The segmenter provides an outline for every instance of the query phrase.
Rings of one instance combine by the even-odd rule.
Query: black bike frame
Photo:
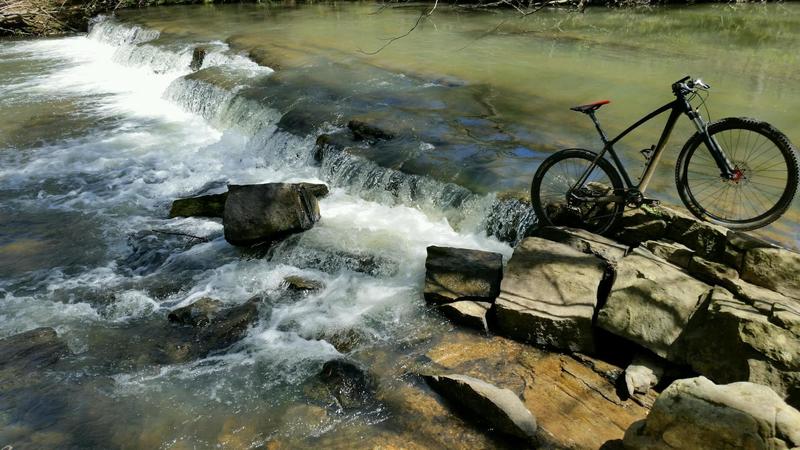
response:
[[[675,100],[657,109],[636,122],[610,141],[599,123],[593,110],[586,112],[591,118],[604,144],[604,148],[570,191],[584,184],[599,161],[608,152],[614,164],[621,175],[627,187],[626,191],[634,190],[639,193],[644,193],[653,175],[680,114],[686,114],[692,121],[699,132],[703,133],[705,142],[711,154],[721,171],[721,176],[731,178],[735,169],[716,141],[706,132],[706,125],[679,88],[679,82],[672,86],[676,96]],[[634,184],[613,147],[618,142],[634,130],[666,111],[670,111],[666,124],[656,145],[638,184]],[[609,201],[625,201],[624,197],[610,196]],[[602,200],[595,197],[595,201]]]

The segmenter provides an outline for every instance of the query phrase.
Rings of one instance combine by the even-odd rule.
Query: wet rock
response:
[[[350,120],[347,125],[353,134],[355,140],[368,142],[372,144],[382,140],[390,140],[395,137],[393,133],[381,129],[377,127],[358,120]]]
[[[318,198],[322,198],[326,197],[329,193],[329,189],[326,184],[316,183],[301,182],[296,184],[305,189],[313,195]]]
[[[187,306],[175,309],[168,314],[168,320],[174,323],[196,327],[201,327],[209,324],[216,316],[222,307],[223,303],[218,300],[204,297]]]
[[[675,381],[669,386],[656,401],[647,419],[631,426],[625,435],[624,442],[626,448],[646,449],[672,449],[713,450],[725,448],[762,449],[777,449],[794,448],[800,446],[800,412],[786,404],[768,387],[745,382],[722,385],[716,385],[703,377]]]
[[[342,330],[337,330],[326,332],[317,337],[326,341],[332,345],[335,349],[341,353],[348,353],[355,349],[363,342],[367,341],[368,337],[363,332],[353,329],[340,329]]]
[[[776,248],[758,248],[749,250],[745,254],[741,276],[743,280],[772,290],[789,297],[800,299],[800,254],[788,250]]]
[[[304,292],[321,290],[325,287],[324,283],[320,281],[306,278],[299,276],[288,276],[283,280],[288,289],[295,291]]]
[[[192,58],[189,67],[192,71],[197,71],[202,67],[207,51],[205,47],[198,46],[193,49]]]
[[[0,339],[0,370],[5,376],[10,371],[22,374],[51,366],[64,357],[71,354],[69,348],[58,336],[54,329],[46,327],[41,327]]]
[[[500,282],[503,276],[502,255],[498,253],[447,247],[431,246],[427,248],[426,275],[424,290],[424,297],[429,302],[439,304],[463,300],[469,300],[493,302],[500,290]]]
[[[336,359],[325,363],[319,375],[319,379],[325,384],[341,409],[346,410],[360,408],[372,401],[375,387],[374,381],[357,363],[342,359]]]
[[[638,355],[625,370],[624,375],[625,385],[629,396],[646,393],[652,388],[656,386],[664,373],[663,363],[654,357],[642,356]]]
[[[242,304],[234,307],[219,311],[217,315],[206,325],[200,328],[196,337],[201,349],[207,353],[211,351],[228,347],[243,337],[248,329],[258,318],[258,306],[260,299],[254,298]]]
[[[173,201],[169,215],[170,218],[181,217],[217,217],[222,218],[224,213],[225,204],[228,194],[226,193],[220,193],[180,199]]]
[[[636,343],[669,360],[681,359],[675,343],[709,291],[711,287],[693,278],[677,267],[668,263],[645,250],[636,249],[633,253],[620,261],[616,268],[616,277],[606,303],[600,310],[597,317],[598,326],[614,334]]]
[[[229,347],[244,336],[247,330],[258,318],[258,312],[259,298],[254,298],[242,304],[228,308],[223,308],[221,302],[207,298],[203,298],[188,306],[174,310],[168,316],[169,320],[177,324],[192,327],[192,331],[182,339],[176,339],[164,345],[164,351],[175,361],[184,361],[204,356],[211,352]]]
[[[684,269],[688,268],[694,252],[684,245],[679,243],[665,240],[652,240],[643,242],[642,246],[646,248],[655,255],[663,259]]]
[[[481,380],[469,376],[457,375],[427,375],[423,377],[430,387],[449,401],[468,412],[471,419],[489,426],[493,429],[506,434],[530,441],[535,441],[537,428],[536,419],[519,398],[510,390],[500,388]]]
[[[523,341],[573,351],[592,351],[594,347],[592,322],[598,298],[598,290],[605,274],[606,266],[599,258],[580,252],[569,246],[536,237],[525,238],[516,249],[508,264],[501,286],[501,291],[494,308],[494,325],[496,333]]]
[[[690,261],[688,272],[696,278],[709,284],[724,285],[730,280],[734,280],[740,277],[738,272],[734,269],[723,264],[714,262],[695,256]]]
[[[718,383],[727,383],[739,381],[748,381],[767,385],[793,405],[800,405],[800,340],[792,330],[793,311],[778,306],[776,310],[778,317],[771,318],[769,313],[765,313],[736,299],[727,291],[721,288],[715,288],[711,295],[710,303],[706,311],[694,319],[681,338],[685,361],[696,371]]]
[[[488,327],[486,317],[488,312],[491,307],[491,303],[487,302],[467,301],[458,301],[439,305],[438,309],[454,323],[477,329],[484,332],[488,332]]]
[[[276,183],[253,185],[230,185],[224,212],[223,222],[225,239],[231,244],[247,246],[281,239],[289,235],[311,229],[320,218],[319,204],[315,195],[308,189],[299,184]]]
[[[625,256],[628,252],[628,247],[605,237],[577,228],[550,226],[545,227],[537,227],[531,235],[568,245],[584,253],[595,255],[609,261],[615,261]]]

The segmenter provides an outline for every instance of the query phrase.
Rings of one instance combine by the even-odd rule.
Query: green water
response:
[[[338,125],[352,117],[363,117],[395,130],[405,130],[436,145],[434,153],[397,155],[401,150],[371,156],[384,164],[453,181],[480,191],[515,191],[527,196],[531,174],[542,159],[560,147],[598,148],[598,138],[587,117],[568,110],[568,106],[608,98],[613,102],[601,110],[598,117],[611,135],[671,99],[670,84],[688,73],[713,85],[707,104],[712,120],[728,116],[756,117],[774,124],[795,142],[800,141],[800,75],[797,70],[800,65],[800,6],[795,4],[699,5],[684,7],[626,9],[590,8],[584,13],[548,9],[524,18],[509,11],[483,13],[442,6],[410,34],[372,56],[388,39],[408,32],[427,5],[410,5],[381,9],[371,4],[340,3],[303,6],[212,6],[124,11],[120,18],[164,31],[162,40],[221,40],[278,70],[282,83],[313,103],[313,114]],[[675,203],[674,164],[677,154],[693,129],[682,117],[649,194]],[[663,125],[663,117],[648,124],[620,144],[629,170],[634,177],[641,173],[642,161],[638,151],[655,143]],[[772,226],[762,235],[796,246],[798,213],[796,206],[787,214],[791,217]],[[409,78],[423,82],[438,82],[455,88],[423,93]],[[292,105],[304,106],[295,96]],[[383,83],[376,90],[374,79]]]
[[[475,12],[442,5],[413,32],[374,55],[367,54],[411,28],[427,4],[382,9],[371,3],[186,6],[119,11],[86,35],[44,40],[0,41],[0,338],[42,326],[54,327],[74,354],[44,372],[0,386],[0,448],[211,448],[494,447],[506,445],[447,413],[431,414],[430,390],[406,372],[430,368],[425,353],[453,327],[420,298],[427,245],[479,248],[511,256],[511,245],[496,239],[530,218],[527,206],[498,207],[497,197],[526,197],[531,176],[543,159],[562,147],[597,148],[598,139],[587,117],[568,110],[573,105],[609,97],[598,117],[611,134],[672,99],[669,84],[689,73],[713,85],[708,103],[712,119],[743,115],[767,120],[800,143],[800,53],[800,4],[724,5],[636,9],[545,10],[523,19],[509,11]],[[320,203],[322,219],[313,229],[282,242],[263,256],[227,245],[218,219],[168,219],[172,199],[223,190],[226,183],[325,181],[332,193]],[[239,343],[193,361],[170,360],[161,347],[177,333],[166,317],[170,310],[207,296],[235,306],[255,296],[262,298],[258,317]],[[358,362],[372,374],[376,384],[371,402],[344,409],[315,380],[324,362],[342,356]],[[319,163],[314,160],[314,142],[321,133],[340,133],[350,119],[364,120],[396,133],[395,140],[354,146]],[[681,121],[649,194],[676,203],[673,163],[691,128]],[[656,142],[662,123],[652,123],[619,147],[632,175],[642,166],[639,150]],[[800,219],[796,204],[784,218],[759,234],[797,248]],[[324,282],[323,291],[301,295],[288,291],[283,278],[296,274]],[[189,71],[192,50],[200,45],[209,51],[201,71]],[[359,337],[351,349],[332,346],[336,335]]]

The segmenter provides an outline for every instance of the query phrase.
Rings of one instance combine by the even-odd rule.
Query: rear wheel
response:
[[[590,174],[585,183],[575,190],[575,194],[585,200],[578,200],[570,196],[570,190],[597,157],[596,153],[583,149],[566,149],[558,152],[547,158],[538,168],[533,178],[531,189],[531,202],[540,225],[563,225],[583,228],[596,233],[603,233],[611,228],[624,209],[624,202],[610,202],[601,198],[615,194],[620,195],[623,191],[623,184],[617,171],[608,160],[601,158]],[[593,202],[592,198],[599,199]]]
[[[679,156],[676,171],[676,183],[681,199],[690,211],[697,217],[732,229],[751,230],[765,226],[779,218],[791,204],[798,185],[798,167],[796,151],[786,136],[766,122],[743,118],[726,118],[708,125],[708,130],[733,164],[735,171],[734,180],[723,177],[705,144],[702,134],[695,134],[685,145]]]

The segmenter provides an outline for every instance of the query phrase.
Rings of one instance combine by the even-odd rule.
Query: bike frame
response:
[[[734,176],[734,167],[714,138],[707,133],[707,124],[691,105],[684,95],[685,86],[681,83],[689,78],[674,83],[673,89],[676,99],[666,104],[647,115],[610,140],[600,125],[593,109],[587,112],[594,124],[604,144],[603,149],[571,189],[570,194],[578,187],[584,184],[599,161],[607,153],[611,155],[611,160],[621,175],[626,186],[625,192],[635,192],[639,194],[644,194],[650,182],[679,116],[685,113],[694,124],[698,132],[704,136],[704,141],[712,156],[719,167],[721,176],[729,179]],[[669,110],[670,112],[661,135],[645,168],[638,184],[634,184],[613,147],[617,143],[637,128]],[[591,199],[595,202],[606,200],[610,202],[626,201],[625,196],[616,196],[610,196]]]

